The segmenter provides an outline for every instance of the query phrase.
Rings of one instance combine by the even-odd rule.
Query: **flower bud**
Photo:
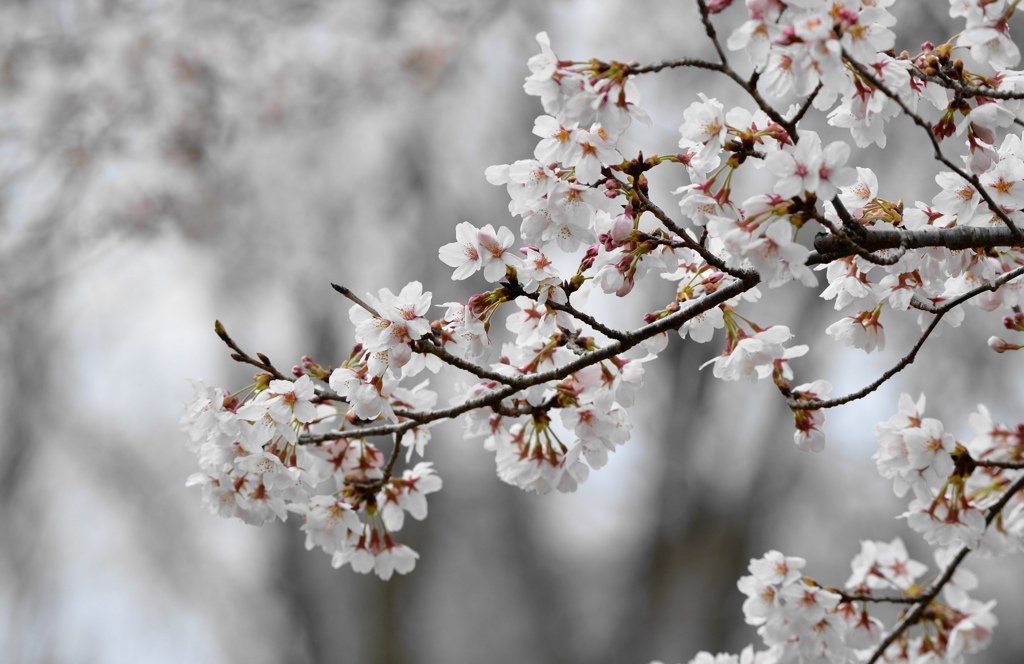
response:
[[[993,336],[988,339],[988,346],[997,353],[1002,353],[1015,347],[999,337]]]

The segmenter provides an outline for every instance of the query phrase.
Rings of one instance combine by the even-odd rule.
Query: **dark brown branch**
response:
[[[624,335],[623,339],[614,342],[603,348],[589,352],[555,369],[546,372],[514,377],[507,377],[508,383],[492,392],[451,407],[417,414],[410,421],[393,424],[379,424],[350,430],[330,432],[323,434],[301,434],[298,440],[305,445],[343,438],[359,438],[404,432],[430,422],[453,418],[475,409],[489,407],[532,386],[555,380],[560,380],[584,368],[616,356],[661,333],[677,329],[685,322],[755,287],[760,281],[759,275],[751,272],[701,299],[692,301],[678,311]]]
[[[345,482],[347,485],[353,487],[363,496],[373,496],[386,486],[392,477],[394,468],[401,449],[401,440],[405,431],[400,432],[396,432],[394,436],[394,447],[381,478],[371,481],[365,480]]]
[[[706,34],[711,41],[718,55],[724,69],[731,71],[726,55],[718,39],[716,31],[710,19],[710,13],[705,0],[697,0],[702,22]]]
[[[972,459],[967,462],[969,466],[978,467],[985,467],[1007,469],[1015,470],[1024,469],[1024,461],[1015,462],[1007,461],[999,461],[977,460]]]
[[[454,355],[438,344],[431,340],[425,338],[414,342],[413,348],[417,351],[434,355],[449,365],[462,369],[484,380],[489,380],[504,384],[511,384],[508,376],[503,375],[467,361]]]
[[[694,58],[680,58],[682,59],[665,60],[660,63],[642,66],[632,66],[628,68],[628,74],[634,74],[655,73],[665,69],[684,67],[691,67],[721,72],[723,71],[723,65]]]
[[[875,596],[870,594],[858,593],[848,593],[836,588],[824,588],[840,596],[842,602],[853,602],[857,601],[866,602],[904,604],[913,604],[919,601],[919,596],[912,597],[902,596],[893,597]]]
[[[721,61],[720,65],[703,60],[687,58],[674,60],[666,60],[658,64],[629,68],[629,73],[641,74],[658,72],[664,69],[678,67],[695,67],[720,72],[736,82],[769,118],[777,124],[785,129],[795,143],[798,139],[795,121],[788,121],[762,97],[756,87],[757,79],[756,71],[750,81],[746,81],[735,72],[729,64],[724,51],[718,39],[716,31],[710,19],[710,15],[705,0],[697,0],[706,34],[712,42]]]
[[[883,266],[893,265],[901,259],[907,250],[905,242],[901,241],[899,245],[899,251],[891,256],[882,257],[876,256],[861,244],[860,239],[866,232],[852,217],[846,209],[838,195],[831,199],[838,215],[844,222],[843,228],[838,228],[829,220],[812,207],[809,211],[812,217],[830,231],[837,244],[849,255],[856,255],[873,264]],[[810,256],[804,264],[808,265],[813,264]],[[852,234],[857,234],[856,240]]]
[[[918,230],[883,230],[865,229],[865,235],[857,239],[856,244],[862,249],[870,252],[901,247],[904,242],[908,250],[927,247],[942,247],[952,250],[960,250],[999,247],[1015,247],[1022,241],[1007,227],[984,227],[956,226],[951,228],[926,227]],[[844,245],[841,237],[822,233],[815,237],[813,245],[817,253],[810,256],[807,261],[808,265],[824,263],[857,253]]]

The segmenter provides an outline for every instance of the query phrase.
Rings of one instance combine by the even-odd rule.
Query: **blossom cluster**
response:
[[[749,561],[749,574],[738,581],[739,590],[748,597],[742,606],[746,622],[757,627],[766,649],[757,651],[750,645],[738,655],[699,653],[688,664],[775,664],[818,661],[823,658],[832,664],[863,662],[882,641],[884,624],[869,613],[869,606],[885,596],[876,591],[897,592],[908,598],[919,594],[923,587],[918,580],[927,572],[927,566],[910,558],[903,542],[898,538],[890,542],[862,541],[861,550],[851,563],[852,573],[843,590],[822,587],[801,573],[807,561],[771,550],[761,558]],[[935,600],[928,614],[921,619],[921,635],[903,635],[883,650],[887,662],[963,662],[963,655],[981,650],[986,646],[998,621],[992,612],[995,602],[982,603],[969,597],[968,593],[977,587],[977,579],[969,570],[957,570],[945,587],[943,600]],[[935,556],[940,570],[949,564],[951,556],[942,551]]]
[[[1024,455],[1020,429],[1011,429],[994,421],[985,407],[980,405],[969,421],[977,434],[964,444],[957,444],[938,419],[924,417],[925,395],[914,402],[908,394],[900,396],[900,410],[887,421],[876,426],[879,449],[875,456],[881,475],[893,479],[896,495],[902,496],[912,489],[914,497],[904,515],[912,529],[921,533],[930,544],[940,547],[966,547],[986,556],[1001,555],[1024,551],[1024,501],[1019,494],[1012,496],[997,521],[989,528],[985,513],[1002,495],[1002,490],[1024,471],[1013,467]]]
[[[534,492],[573,491],[631,437],[630,415],[648,365],[664,350],[672,333],[697,344],[721,340],[723,351],[702,366],[722,381],[772,381],[793,413],[796,447],[820,453],[826,446],[824,410],[857,397],[833,398],[828,380],[797,383],[791,362],[811,352],[785,324],[768,324],[753,313],[762,291],[794,284],[817,289],[838,310],[851,312],[823,330],[835,341],[868,352],[885,349],[883,322],[917,310],[923,343],[941,319],[956,327],[964,318],[963,302],[1003,315],[1006,328],[1024,332],[1019,296],[1024,276],[1024,135],[1011,132],[1024,91],[1006,21],[1018,5],[1001,0],[950,0],[950,15],[967,23],[957,39],[896,54],[892,0],[746,0],[748,20],[731,32],[725,46],[747,54],[757,73],[746,84],[723,62],[667,61],[659,65],[558,59],[545,32],[536,37],[542,52],[529,59],[525,92],[541,99],[532,158],[489,167],[485,179],[506,188],[518,229],[463,221],[437,253],[456,281],[481,276],[489,288],[464,302],[446,301],[434,318],[433,295],[418,282],[358,298],[345,289],[356,344],[336,368],[305,357],[290,381],[264,357],[250,358],[218,327],[237,359],[260,368],[255,384],[234,395],[199,384],[181,423],[202,470],[190,478],[212,512],[257,525],[295,513],[303,517],[308,546],[331,554],[333,564],[387,577],[412,570],[417,554],[393,540],[407,513],[418,520],[427,514],[426,495],[441,489],[441,480],[427,460],[397,471],[403,449],[406,465],[425,454],[433,423],[457,418],[494,456],[498,478]],[[975,581],[959,564],[968,551],[998,555],[1024,549],[1024,499],[1020,498],[1024,429],[997,425],[983,406],[970,418],[976,437],[958,444],[938,419],[924,417],[925,400],[902,395],[897,413],[876,428],[878,471],[912,499],[904,518],[934,548],[941,574],[931,594],[920,580],[926,567],[910,559],[902,542],[864,542],[845,590],[824,587],[801,575],[806,561],[773,551],[753,562],[739,583],[747,622],[757,628],[766,650],[695,657],[695,664],[767,664],[816,661],[956,662],[985,645],[995,624],[992,606],[967,597]],[[652,122],[639,105],[635,76],[690,65],[722,71],[741,83],[756,108],[731,107],[702,93],[683,112],[678,141],[669,154],[627,155],[619,141],[634,121]],[[945,168],[934,177],[940,191],[927,203],[882,199],[877,174],[856,162],[852,145],[886,147],[886,128],[898,117],[910,118],[927,132]],[[585,311],[591,291],[627,298],[645,278],[660,302],[628,331],[616,330]],[[867,606],[888,599],[877,591],[889,591],[922,610],[920,635],[898,624],[888,639]],[[440,409],[427,377],[445,366],[470,375],[449,407]],[[674,192],[681,222],[653,202],[647,173],[659,167],[678,178]],[[697,2],[711,39],[718,40],[708,21],[732,1]],[[799,126],[811,108],[828,117],[820,133]],[[954,55],[958,48],[997,73],[979,74]],[[389,456],[367,439],[383,434],[395,437]],[[801,100],[782,114],[764,97]],[[733,196],[744,179],[759,183],[755,195]],[[962,167],[941,152],[959,141]],[[998,339],[989,343],[998,352],[1020,347]]]
[[[359,573],[372,571],[385,580],[395,571],[405,574],[413,569],[417,555],[411,548],[396,542],[391,535],[402,528],[405,512],[420,520],[427,516],[426,495],[440,490],[442,483],[429,462],[420,462],[400,476],[383,480],[384,454],[364,440],[339,438],[320,446],[298,444],[298,433],[316,430],[340,412],[326,404],[317,404],[313,379],[306,375],[294,380],[264,380],[249,391],[249,398],[241,399],[195,380],[196,397],[187,405],[181,424],[202,470],[188,477],[187,485],[201,487],[203,501],[211,513],[237,518],[257,527],[275,519],[286,520],[289,512],[303,516],[307,550],[317,546],[332,555],[332,566],[349,565]]]

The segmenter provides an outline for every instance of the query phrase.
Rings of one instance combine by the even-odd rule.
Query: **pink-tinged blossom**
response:
[[[748,569],[761,583],[784,586],[794,582],[802,576],[802,570],[806,565],[806,560],[798,557],[786,556],[778,551],[772,549],[759,559],[751,559]]]
[[[774,46],[770,52],[768,64],[762,79],[766,92],[776,97],[782,97],[791,93],[804,97],[814,90],[819,81],[818,77],[812,66],[806,65],[796,48]]]
[[[387,381],[382,378],[378,378],[372,383],[364,381],[352,370],[341,366],[331,374],[329,382],[331,388],[341,396],[346,398],[349,402],[352,412],[361,419],[372,420],[382,415],[393,421],[397,421],[388,399],[391,391]]]
[[[681,325],[678,331],[681,338],[688,338],[699,343],[706,343],[713,338],[714,330],[724,328],[724,315],[721,307],[714,307],[689,319]]]
[[[308,375],[304,375],[294,381],[282,380],[271,381],[267,389],[256,396],[256,401],[262,402],[275,421],[290,424],[293,419],[301,423],[308,423],[316,417],[316,409],[310,400],[315,396],[315,392],[312,380]]]
[[[578,151],[576,140],[578,130],[577,123],[572,123],[567,127],[563,126],[554,118],[548,115],[541,115],[535,119],[533,133],[542,139],[535,148],[534,155],[539,162],[546,164],[558,162],[567,162],[573,153],[574,149]]]
[[[884,327],[880,324],[878,315],[879,309],[861,312],[854,316],[843,318],[826,328],[826,334],[850,348],[861,349],[868,353],[878,350],[883,350],[885,346]]]
[[[712,218],[721,217],[727,222],[735,222],[734,217],[730,215],[730,211],[724,210],[717,200],[705,193],[701,185],[686,185],[673,191],[673,193],[682,196],[679,202],[680,210],[683,216],[699,226],[705,226]]]
[[[552,49],[550,39],[546,32],[541,32],[536,35],[536,39],[542,49],[541,53],[533,56],[529,59],[527,64],[531,73],[524,85],[524,90],[528,95],[539,96],[546,111],[553,114],[558,107],[558,103],[561,92],[559,84],[554,78],[558,65],[558,59]]]
[[[774,185],[773,192],[784,198],[791,198],[795,196],[802,196],[806,192],[816,192],[819,186],[820,171],[823,161],[821,142],[817,134],[809,130],[801,133],[801,141],[793,146],[786,146],[779,150],[768,154],[765,160],[766,167],[779,178]]]
[[[621,85],[616,85],[607,79],[600,80],[595,83],[593,90],[594,98],[591,104],[596,111],[596,120],[611,137],[619,137],[631,123],[635,119],[646,126],[651,127],[653,123],[651,118],[645,110],[639,106],[640,100],[639,90],[631,78],[627,78]]]
[[[846,582],[845,587],[852,590],[862,585],[875,590],[883,589],[904,590],[909,589],[927,570],[927,566],[920,562],[910,558],[904,543],[900,538],[896,538],[889,543],[874,541],[862,541],[860,551],[851,563],[852,573]]]
[[[787,326],[773,326],[750,336],[740,339],[736,346],[725,354],[706,362],[701,368],[713,363],[713,373],[715,377],[729,381],[747,378],[752,382],[772,376],[776,360],[785,359],[787,350],[781,345],[793,337]]]
[[[438,250],[439,259],[448,266],[455,268],[452,279],[457,280],[466,279],[482,267],[482,262],[476,228],[469,222],[462,222],[456,226],[456,242],[446,244]]]
[[[852,55],[853,59],[863,63],[872,61],[879,53],[883,53],[893,48],[895,44],[895,35],[887,26],[895,25],[896,19],[889,12],[879,6],[869,6],[869,2],[864,6],[853,21],[844,21],[841,42],[844,48]],[[844,18],[855,16],[853,12],[843,14]]]
[[[986,648],[990,642],[994,629],[998,624],[998,619],[992,611],[997,601],[993,600],[983,603],[977,600],[968,599],[953,606],[963,616],[950,633],[946,651],[947,661],[955,661],[963,654],[976,653]]]
[[[941,190],[932,201],[935,211],[951,217],[955,217],[957,225],[969,225],[982,202],[981,197],[974,185],[964,180],[957,174],[950,172],[940,172],[934,177]]]
[[[306,534],[305,546],[308,551],[318,546],[327,553],[333,554],[348,544],[362,529],[362,524],[354,508],[345,501],[329,495],[314,495],[305,503],[294,503],[289,505],[289,510],[303,516],[305,522],[301,528]]]
[[[878,191],[878,183],[876,175],[869,168],[857,167],[857,178],[855,183],[840,190],[839,197],[843,204],[853,217],[858,219],[862,216],[865,206],[877,197]]]
[[[479,253],[485,280],[493,283],[505,277],[507,267],[517,267],[521,265],[521,260],[510,249],[515,241],[515,237],[507,227],[501,226],[496,233],[489,223],[477,232],[477,242],[480,249]]]
[[[431,462],[419,462],[411,469],[405,470],[401,478],[393,478],[377,496],[377,503],[381,510],[381,514],[385,524],[390,532],[396,532],[404,526],[404,514],[409,513],[415,520],[422,520],[426,518],[428,510],[426,496],[442,489],[443,482],[433,469]]]
[[[290,419],[277,419],[268,409],[265,400],[253,399],[238,408],[237,414],[243,424],[238,441],[246,452],[257,453],[261,451],[263,446],[279,436],[290,442],[295,442],[297,438],[296,428]]]
[[[520,251],[523,255],[522,266],[517,269],[517,275],[520,282],[526,292],[538,294],[538,302],[542,304],[549,298],[556,302],[564,304],[567,299],[564,291],[561,287],[564,280],[561,274],[555,267],[549,258],[534,247],[528,247]]]
[[[1001,160],[991,169],[980,176],[980,180],[996,204],[1008,211],[1024,208],[1024,162],[1014,157],[1009,157]]]
[[[763,226],[763,235],[751,237],[749,243],[740,248],[741,255],[748,260],[753,267],[761,273],[763,279],[769,287],[776,287],[784,284],[795,278],[807,286],[817,286],[817,279],[812,270],[805,263],[811,251],[793,239],[795,229],[787,220],[780,219]]]
[[[878,90],[865,88],[857,94],[846,97],[828,116],[829,124],[837,127],[850,129],[851,136],[858,147],[864,148],[876,143],[880,149],[885,147],[887,138],[885,131],[887,121],[899,114],[899,106]]]
[[[590,130],[579,130],[575,136],[576,147],[572,152],[568,161],[564,162],[564,166],[574,168],[576,180],[583,184],[594,184],[602,178],[601,170],[603,166],[607,166],[620,164],[624,159],[615,147],[615,143],[599,125],[593,125]]]
[[[826,443],[826,438],[823,428],[825,420],[825,409],[793,409],[795,424],[794,441],[798,448],[804,451],[819,452],[824,450]],[[832,386],[828,381],[818,380],[810,383],[800,385],[792,389],[792,398],[802,402],[811,402],[825,400],[831,392]]]
[[[916,403],[906,394],[901,394],[899,401],[899,411],[887,421],[876,425],[875,434],[879,447],[873,457],[882,476],[893,480],[896,495],[902,497],[911,488],[919,501],[930,501],[932,497],[942,486],[953,469],[951,454],[955,448],[955,442],[950,434],[946,433],[940,420],[923,416],[925,402],[923,394]]]
[[[534,210],[543,209],[546,205],[544,198],[553,190],[559,179],[550,166],[534,159],[518,160],[510,165],[494,165],[485,169],[485,176],[488,182],[495,185],[505,184],[510,200],[508,207],[510,214],[514,216],[527,214]]]
[[[739,659],[737,655],[722,653],[715,655],[705,651],[697,654],[688,664],[739,664]]]
[[[444,318],[445,324],[442,335],[442,341],[446,349],[458,356],[478,363],[484,361],[490,351],[490,342],[484,320],[476,316],[464,303],[456,302],[449,302],[444,304],[447,308]]]
[[[952,508],[948,500],[924,501],[915,498],[909,505],[907,511],[900,516],[906,519],[910,528],[921,534],[930,545],[937,547],[965,546],[972,549],[978,547],[986,526],[984,513],[973,506]]]
[[[710,99],[702,93],[697,93],[702,101],[692,103],[684,112],[684,122],[679,129],[682,137],[679,143],[681,149],[698,148],[698,154],[693,160],[700,163],[693,166],[699,170],[708,171],[716,167],[719,159],[718,154],[727,137],[727,124],[724,106],[716,99]]]
[[[335,553],[332,559],[332,566],[336,568],[349,564],[354,571],[365,574],[373,571],[381,580],[388,581],[395,572],[406,574],[412,571],[419,556],[414,550],[403,544],[395,543],[388,534],[381,535],[374,529],[369,539],[364,535],[354,547],[347,547]]]
[[[779,36],[781,29],[777,22],[778,17],[782,9],[782,4],[777,0],[766,2],[759,0],[747,0],[747,6],[750,18],[734,30],[727,40],[727,46],[732,50],[745,50],[752,64],[758,68],[763,68],[768,63],[768,57],[773,41]]]
[[[554,241],[563,252],[574,252],[583,244],[589,246],[596,242],[596,235],[594,231],[592,218],[596,210],[608,209],[610,201],[598,190],[579,184],[560,182],[548,199],[548,225],[541,234],[544,243]],[[524,217],[524,228],[527,223]]]
[[[963,47],[969,47],[974,58],[981,62],[985,62],[998,71],[1008,69],[1016,65],[1020,60],[1020,50],[1011,38],[1007,29],[1005,22],[997,22],[992,24],[969,27],[961,32],[956,45]]]
[[[853,258],[847,258],[831,262],[826,271],[826,277],[829,282],[828,287],[820,294],[823,299],[835,299],[835,309],[840,310],[852,304],[862,308],[874,308],[877,304],[878,298],[874,293],[873,287],[865,273],[860,270],[858,262]]]
[[[525,296],[516,297],[515,303],[519,307],[519,311],[510,314],[506,320],[506,328],[516,335],[516,343],[520,345],[528,345],[535,339],[548,338],[557,331],[559,317],[554,311],[550,311],[543,303],[536,302]],[[562,323],[571,325],[571,320],[566,320],[567,314],[561,313]]]

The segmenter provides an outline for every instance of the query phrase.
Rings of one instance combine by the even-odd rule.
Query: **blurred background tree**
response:
[[[770,390],[719,383],[696,368],[719,349],[677,343],[656,365],[635,411],[634,439],[573,496],[532,496],[495,481],[492,455],[463,441],[458,428],[440,429],[429,451],[446,483],[426,523],[410,525],[406,539],[423,557],[414,574],[387,582],[330,568],[328,557],[305,551],[294,523],[258,530],[206,514],[182,483],[193,469],[175,425],[193,376],[221,385],[245,385],[249,371],[231,363],[211,330],[215,316],[243,343],[286,365],[305,353],[331,365],[352,345],[347,306],[328,287],[332,280],[360,292],[421,280],[439,302],[467,297],[473,284],[454,283],[435,255],[460,220],[508,225],[505,191],[485,184],[484,167],[529,156],[539,103],[521,92],[526,59],[538,49],[532,35],[548,29],[560,57],[650,61],[709,52],[690,2],[543,2],[539,0],[237,1],[21,0],[0,7],[0,367],[0,650],[8,662],[611,662],[686,661],[697,649],[736,651],[755,636],[743,623],[735,582],[749,559],[772,547],[809,558],[814,576],[841,584],[859,538],[888,539],[903,530],[889,485],[872,470],[872,424],[893,412],[898,392],[929,389],[930,405],[950,404],[936,415],[964,431],[972,393],[1012,421],[1022,399],[1020,384],[987,351],[980,326],[947,333],[928,353],[942,361],[916,368],[870,398],[830,415],[831,448],[822,456],[800,455],[793,445],[789,412]],[[698,92],[738,100],[728,82],[687,71],[638,81],[656,128],[631,135],[644,152],[674,152],[681,113]],[[890,353],[865,358],[819,340],[827,363],[797,369],[833,381],[837,394],[859,387],[901,355],[911,336],[889,329]],[[874,163],[887,197],[924,198],[934,172],[927,155],[912,158],[911,136],[894,136],[887,157]],[[985,569],[1004,627],[979,661],[1001,662],[1024,650],[1024,635],[1007,627],[1024,614],[1024,599],[998,580],[1024,572],[1019,557]],[[802,301],[770,299],[764,305],[780,323],[801,316],[796,335],[814,341],[830,318],[810,289]],[[593,300],[631,326],[658,296],[638,294],[625,302]],[[912,45],[947,27],[930,13],[902,23]],[[659,170],[652,185],[668,210],[673,183]]]

